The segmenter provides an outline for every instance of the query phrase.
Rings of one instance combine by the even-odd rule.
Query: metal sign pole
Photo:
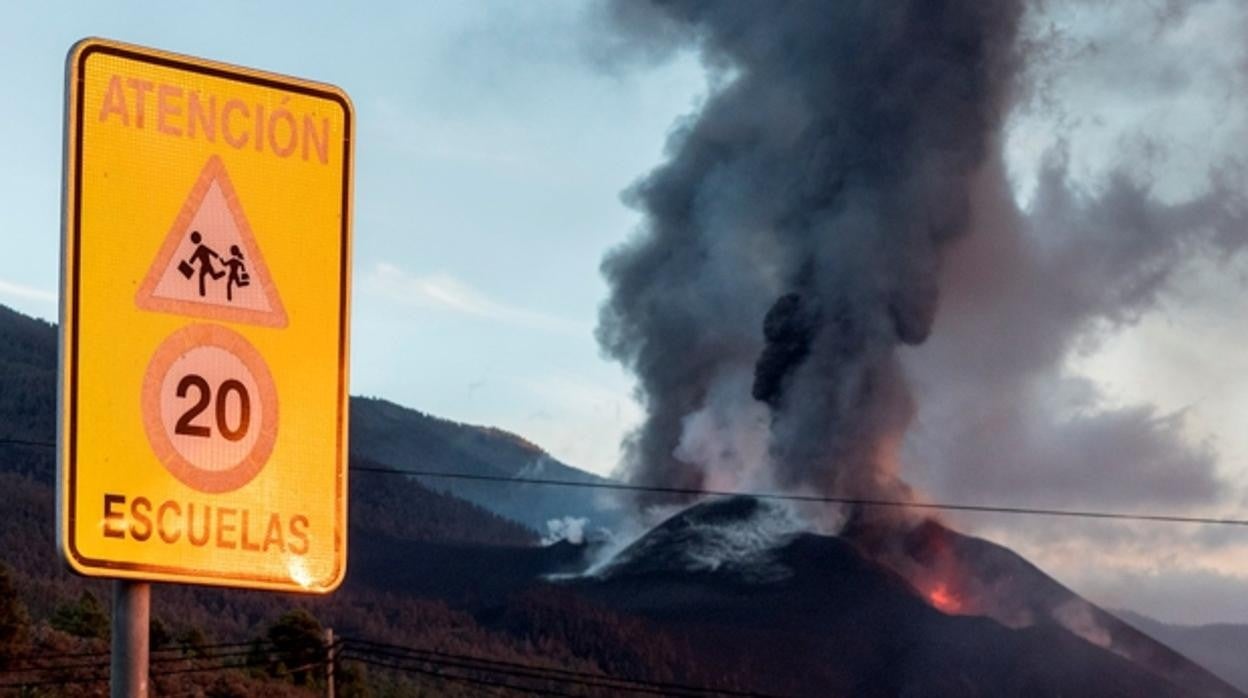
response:
[[[110,682],[110,698],[148,698],[150,595],[150,583],[116,579],[113,590],[113,609],[111,643]]]

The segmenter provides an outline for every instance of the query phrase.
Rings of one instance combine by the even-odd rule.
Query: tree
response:
[[[190,626],[181,631],[175,638],[177,645],[181,647],[185,655],[192,656],[203,656],[203,650],[208,642],[208,638],[202,629],[197,626]]]
[[[50,620],[52,627],[72,635],[84,638],[108,639],[110,630],[110,621],[102,605],[96,596],[90,590],[84,590],[76,603],[63,604],[55,610]]]
[[[318,620],[304,609],[295,609],[284,614],[268,630],[267,635],[280,666],[279,673],[288,673],[295,685],[307,685],[310,679],[322,673],[326,657],[322,627]]]
[[[0,564],[0,658],[20,653],[29,639],[30,621],[28,613],[18,594],[7,566]]]
[[[174,639],[171,631],[162,618],[155,616],[151,616],[149,623],[149,640],[150,648],[154,650],[167,647],[172,644]]]

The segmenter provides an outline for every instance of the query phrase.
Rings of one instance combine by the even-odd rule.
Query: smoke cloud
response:
[[[705,3],[611,4],[617,37],[649,62],[683,47],[697,47],[710,74],[710,95],[670,135],[668,161],[632,187],[626,200],[645,214],[643,229],[602,264],[612,290],[597,331],[605,352],[635,372],[646,420],[627,442],[621,475],[646,484],[748,489],[775,487],[853,496],[906,496],[901,476],[936,499],[985,504],[1209,514],[1245,502],[1235,466],[1247,446],[1204,438],[1212,422],[1226,436],[1247,397],[1209,407],[1157,397],[1166,384],[1228,375],[1248,334],[1233,328],[1248,267],[1248,184],[1242,145],[1248,137],[1248,55],[1241,41],[1248,14],[1241,2],[1168,2],[1154,8],[1128,2],[955,3]],[[1242,553],[1215,528],[1171,529],[1064,521],[1037,526],[979,515],[959,521],[1017,549],[1110,603],[1158,607],[1131,579],[1174,574],[1224,579],[1223,592],[1242,582]],[[1183,346],[1164,376],[1126,359],[1110,367],[1119,380],[1151,386],[1121,399],[1101,374],[1079,368],[1111,344],[1145,337]],[[1202,289],[1213,340],[1179,336],[1191,315],[1184,289]]]
[[[698,114],[680,125],[669,139],[670,160],[632,187],[627,200],[646,214],[643,230],[602,263],[612,293],[601,313],[598,335],[605,352],[635,372],[647,419],[626,444],[625,475],[635,482],[697,488],[731,473],[739,486],[765,485],[851,496],[905,496],[908,490],[897,475],[896,452],[915,408],[896,350],[926,340],[937,308],[942,255],[969,227],[972,178],[994,152],[1019,64],[1016,41],[1022,10],[1020,3],[963,1],[727,3],[680,0],[640,8],[636,2],[614,4],[620,27],[653,53],[656,42],[693,41],[713,75],[711,94]],[[718,440],[707,434],[740,429],[735,439]]]
[[[906,448],[910,461],[922,461],[925,482],[937,491],[996,502],[1104,506],[1207,503],[1223,491],[1212,447],[1183,438],[1184,414],[1166,414],[1147,404],[1113,405],[1096,383],[1069,370],[1069,358],[1094,348],[1105,335],[1135,322],[1155,305],[1183,264],[1198,254],[1234,254],[1248,237],[1241,194],[1219,181],[1197,197],[1170,204],[1159,201],[1148,188],[1117,172],[1100,192],[1081,192],[1070,180],[1060,150],[1045,164],[1030,210],[1019,211],[1001,176],[985,176],[976,190],[976,230],[948,256],[942,286],[945,301],[931,343],[904,357],[922,408]]]
[[[941,275],[942,304],[928,343],[900,353],[919,408],[903,449],[908,480],[937,499],[1024,506],[1236,516],[1243,513],[1243,446],[1234,415],[1242,414],[1243,384],[1235,363],[1248,337],[1234,319],[1242,310],[1248,207],[1243,144],[1248,136],[1248,54],[1240,40],[1248,18],[1242,2],[1171,3],[1155,17],[1137,3],[1049,3],[1032,18],[1046,25],[1044,48],[1028,53],[1027,99],[1015,106],[1003,159],[980,170],[973,188],[971,232],[948,249]],[[1013,517],[954,517],[989,538],[1008,545],[1097,602],[1188,622],[1244,618],[1243,605],[1229,601],[1245,582],[1242,536],[1224,528],[1046,521],[1036,526]],[[1210,384],[1227,390],[1222,399],[1205,400]]]
[[[1175,291],[1194,270],[1231,293],[1243,293],[1232,273],[1248,239],[1248,187],[1241,159],[1247,130],[1242,47],[1210,42],[1218,27],[1244,27],[1248,12],[1214,3],[1174,3],[1169,12],[1136,17],[1134,3],[1121,3],[1084,16],[1050,44],[1063,46],[1064,57],[1033,55],[1029,71],[1046,100],[1019,107],[1017,132],[1042,137],[1045,150],[1033,171],[1014,176],[1031,184],[1021,206],[1000,158],[979,172],[972,190],[972,232],[949,249],[941,275],[942,307],[929,342],[902,357],[920,408],[904,452],[918,483],[939,496],[1001,503],[1167,511],[1202,510],[1234,491],[1219,465],[1216,444],[1190,432],[1188,411],[1113,399],[1093,377],[1078,372],[1076,364],[1112,338],[1159,314],[1192,312],[1176,301]],[[1196,357],[1213,359],[1218,347],[1197,347]],[[1132,382],[1150,381],[1149,367],[1140,366]],[[1196,363],[1183,372],[1197,375]]]

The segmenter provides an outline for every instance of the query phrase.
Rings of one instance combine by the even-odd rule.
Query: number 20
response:
[[[245,385],[236,379],[227,379],[218,387],[215,403],[216,426],[221,435],[230,441],[238,441],[245,436],[249,427],[250,415],[250,399]],[[188,374],[179,381],[176,390],[177,397],[184,398],[193,387],[199,392],[195,403],[178,419],[174,430],[176,434],[206,438],[211,436],[211,427],[193,424],[193,420],[206,410],[212,401],[212,389],[206,379],[196,374]],[[237,394],[240,408],[238,425],[232,429],[227,422],[227,405],[230,392]]]

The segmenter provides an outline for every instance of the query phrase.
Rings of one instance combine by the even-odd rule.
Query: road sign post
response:
[[[126,580],[114,580],[110,668],[110,698],[145,698],[148,694],[149,670],[150,583]]]
[[[63,556],[74,570],[90,576],[325,593],[339,585],[346,565],[347,383],[353,136],[353,110],[344,92],[324,84],[104,40],[86,39],[73,47],[68,57],[61,327],[58,536]],[[140,586],[118,585],[119,609]]]

